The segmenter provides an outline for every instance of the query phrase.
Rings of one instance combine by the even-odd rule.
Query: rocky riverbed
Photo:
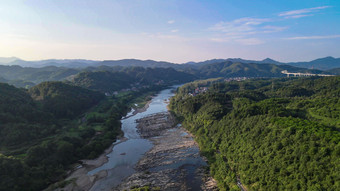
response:
[[[130,188],[147,186],[161,190],[172,190],[176,191],[183,190],[216,190],[216,184],[214,180],[207,175],[206,163],[200,155],[198,146],[191,135],[184,129],[180,125],[176,125],[175,118],[168,112],[163,112],[154,114],[138,120],[137,128],[142,137],[147,138],[155,145],[145,154],[135,167],[136,172],[127,178],[117,187],[111,190],[130,190]]]
[[[199,154],[199,149],[192,136],[181,127],[177,125],[174,117],[167,111],[167,103],[169,99],[173,94],[175,86],[162,91],[157,95],[142,109],[134,109],[122,118],[122,130],[124,133],[124,137],[107,149],[99,158],[92,160],[82,160],[82,164],[75,168],[64,181],[52,185],[46,190],[95,191],[124,190],[130,190],[133,188],[147,186],[153,190],[216,190],[216,183],[212,178],[207,175],[205,162]]]

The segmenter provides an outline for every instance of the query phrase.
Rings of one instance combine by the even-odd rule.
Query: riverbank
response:
[[[144,112],[148,109],[151,102],[152,102],[151,98],[149,101],[147,101],[143,107],[139,108],[138,107],[134,108],[136,110],[134,110],[132,115],[136,115],[136,114]],[[152,99],[152,96],[151,97]]]
[[[138,123],[137,128],[142,137],[148,138],[154,145],[151,150],[148,151],[136,165],[135,168],[136,172],[127,178],[117,187],[112,190],[129,190],[134,187],[142,187],[147,186],[161,190],[216,190],[216,182],[210,177],[208,175],[206,168],[206,163],[200,155],[198,145],[194,140],[192,135],[188,133],[185,129],[180,126],[176,126],[176,119],[168,112],[161,112],[143,118],[137,121]]]

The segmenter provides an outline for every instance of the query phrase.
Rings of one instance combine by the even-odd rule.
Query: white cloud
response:
[[[210,38],[211,41],[222,43],[223,42],[230,42],[238,40],[236,39],[240,39],[243,37],[239,36],[220,36],[216,37]]]
[[[269,33],[280,32],[286,30],[288,27],[283,26],[285,27],[275,26],[268,25],[261,28],[264,30],[261,32],[265,33]]]
[[[299,18],[309,16],[313,16],[312,14],[308,14],[308,13],[317,12],[323,9],[329,8],[331,6],[321,6],[319,7],[309,8],[296,10],[288,11],[280,13],[278,16],[286,18]]]
[[[285,16],[286,19],[290,18],[295,19],[304,17],[313,16],[315,15],[312,14],[305,14],[301,15],[297,15]]]
[[[269,19],[264,18],[266,19],[255,18],[251,18],[247,17],[246,18],[242,18],[234,20],[233,22],[236,23],[241,23],[247,25],[257,25],[261,24],[265,22],[269,22],[271,20]]]
[[[175,20],[171,20],[167,21],[168,24],[172,24],[175,23]]]
[[[325,36],[302,36],[294,37],[284,38],[287,40],[303,40],[318,39],[329,39],[340,38],[340,35],[329,35]]]
[[[224,37],[219,37],[211,38],[210,40],[214,42],[222,43],[229,42],[235,42],[239,44],[246,45],[256,45],[263,44],[266,42],[258,38],[254,38],[238,37],[230,37],[226,36]]]
[[[235,35],[243,35],[256,33],[256,26],[257,26],[270,21],[270,19],[249,18],[241,18],[228,22],[220,22],[211,27],[210,30],[215,31],[217,31],[225,33],[225,34],[234,36]]]
[[[244,39],[237,39],[236,42],[238,42],[244,45],[257,45],[265,43],[264,41],[257,38],[246,38]]]
[[[261,44],[265,42],[259,39],[260,38],[255,38],[255,35],[262,34],[280,32],[288,28],[288,27],[281,26],[265,25],[266,24],[273,21],[272,19],[264,18],[251,18],[248,17],[244,18],[240,18],[232,21],[226,22],[220,22],[209,28],[212,31],[216,32],[215,36],[209,40],[216,42],[236,42],[245,45],[250,45]]]
[[[176,33],[179,32],[179,29],[175,29],[171,30],[172,33]]]

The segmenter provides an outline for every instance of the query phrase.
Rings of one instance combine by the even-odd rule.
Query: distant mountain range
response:
[[[285,63],[281,62],[268,58],[260,61],[252,60],[247,60],[239,58],[217,59],[208,60],[200,62],[189,62],[181,64],[176,64],[164,61],[144,60],[133,59],[111,60],[97,61],[93,60],[77,59],[54,59],[35,61],[28,61],[22,60],[16,57],[0,58],[0,65],[18,65],[23,67],[27,67],[40,68],[48,66],[53,66],[71,68],[82,68],[104,66],[108,66],[112,67],[117,66],[122,66],[126,67],[133,66],[147,67],[156,68],[154,67],[166,68],[171,67],[176,69],[191,68],[199,68],[205,65],[224,62],[229,61],[237,63],[243,63],[266,64],[285,65],[289,65],[303,68],[325,70],[330,70],[336,68],[340,68],[340,58],[326,57],[307,62],[293,62]]]
[[[321,58],[308,62],[296,62],[288,63],[289,65],[306,68],[311,68],[323,70],[328,70],[336,68],[340,68],[340,58],[328,57],[324,57],[326,58]]]
[[[247,60],[239,58],[218,59],[214,59],[201,62],[189,62],[185,64],[188,64],[201,66],[203,65],[221,62],[228,61],[242,63],[247,63],[266,64],[287,65],[296,66],[296,67],[312,69],[325,70],[330,70],[334,68],[340,68],[340,58],[326,57],[324,58],[320,58],[312,61],[306,62],[293,62],[285,63],[273,60],[274,59],[267,58],[263,60],[259,61],[251,60]]]
[[[17,59],[10,62],[4,63],[7,65],[17,65],[25,67],[30,67],[39,68],[47,66],[67,67],[70,68],[82,68],[86,67],[98,65],[96,64],[102,61],[87,60],[83,59],[53,59],[34,61],[27,61],[19,59]],[[0,64],[1,62],[1,57],[0,59]]]
[[[247,60],[239,58],[230,58],[226,59],[214,59],[208,60],[201,62],[188,62],[184,64],[187,64],[200,66],[209,64],[225,62],[227,61],[241,63],[248,63],[265,64],[284,64],[269,58],[267,58],[261,61],[249,60]]]
[[[93,85],[86,86],[83,84],[97,84],[97,80],[110,86],[115,87],[120,87],[125,84],[131,84],[130,80],[136,78],[138,82],[145,82],[152,83],[160,80],[167,81],[173,81],[178,80],[178,82],[188,81],[196,79],[203,79],[219,77],[227,78],[238,77],[284,77],[281,71],[286,70],[290,72],[306,72],[320,74],[318,73],[330,74],[340,72],[336,69],[325,71],[302,68],[289,65],[284,65],[253,63],[234,62],[230,61],[215,62],[200,64],[173,64],[164,62],[148,61],[140,61],[129,64],[127,67],[120,66],[118,62],[106,62],[112,66],[101,65],[97,67],[75,68],[71,68],[51,66],[47,66],[39,68],[28,67],[24,67],[16,65],[10,66],[0,65],[0,81],[14,85],[17,87],[31,87],[45,81],[65,81],[63,80],[74,81],[78,85],[88,88]],[[126,72],[129,75],[119,75]],[[134,73],[131,71],[139,71]],[[111,82],[111,84],[105,82]]]

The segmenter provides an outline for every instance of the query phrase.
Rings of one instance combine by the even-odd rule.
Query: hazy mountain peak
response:
[[[273,64],[277,63],[281,63],[277,61],[270,58],[265,58],[267,59],[262,60],[262,62],[267,63],[275,63]]]
[[[8,63],[18,60],[22,60],[20,58],[14,57],[0,57],[0,63],[4,64],[8,64]]]
[[[333,61],[337,59],[331,56],[326,56],[328,57],[320,58],[313,60],[314,61]]]

